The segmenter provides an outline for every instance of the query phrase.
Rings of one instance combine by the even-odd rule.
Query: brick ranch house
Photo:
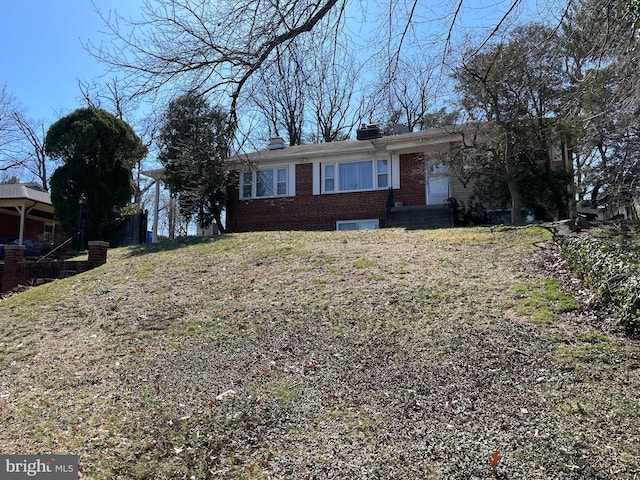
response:
[[[358,139],[327,143],[284,147],[283,139],[272,139],[268,149],[232,158],[234,167],[231,173],[230,202],[226,214],[227,232],[271,230],[346,230],[389,227],[422,228],[452,226],[454,221],[453,205],[467,206],[473,191],[473,182],[463,184],[453,168],[464,138],[460,130],[441,128],[381,137],[376,127],[368,126],[358,132]],[[566,149],[559,149],[554,158],[556,167],[571,171],[570,155]]]
[[[40,186],[34,183],[0,185],[0,240],[11,240],[18,239],[20,244],[25,240],[34,240],[57,244],[62,242],[66,238],[59,224],[54,215],[54,208],[49,194]]]

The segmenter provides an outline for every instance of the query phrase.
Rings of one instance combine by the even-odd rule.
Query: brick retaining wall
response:
[[[5,245],[4,264],[0,264],[0,292],[3,293],[12,290],[20,285],[25,285],[38,280],[47,281],[71,276],[91,269],[106,263],[108,242],[88,242],[88,260],[84,261],[62,260],[45,260],[38,262],[24,260],[24,246],[16,245]]]

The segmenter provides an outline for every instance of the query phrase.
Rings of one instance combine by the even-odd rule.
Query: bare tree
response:
[[[273,64],[278,53],[308,37],[310,33],[322,30],[324,39],[338,43],[343,31],[348,0],[221,0],[214,2],[199,0],[143,0],[141,19],[125,18],[114,12],[100,12],[110,41],[87,45],[88,50],[118,73],[125,71],[126,88],[132,88],[137,95],[174,93],[175,87],[187,92],[216,93],[215,104],[229,104],[232,125],[236,124],[238,103],[242,92],[256,73]],[[374,15],[362,15],[362,21],[372,22],[360,30],[374,37],[369,43],[377,46],[365,55],[370,58],[384,53],[385,63],[393,72],[399,65],[402,51],[409,45],[423,46],[418,25],[431,20],[449,24],[447,41],[430,42],[428,47],[450,45],[452,31],[459,23],[459,14],[466,0],[447,2],[438,16],[415,0],[404,0],[373,5],[361,0],[350,6],[349,15],[372,8],[377,9]],[[521,0],[506,1],[507,9],[490,36],[500,29],[508,15],[512,15]],[[352,48],[370,48],[350,42]],[[452,49],[444,47],[443,57]]]
[[[428,113],[436,110],[437,102],[437,91],[435,82],[432,78],[437,68],[416,62],[395,59],[394,66],[388,65],[382,73],[378,82],[378,90],[375,95],[376,99],[373,116],[381,120],[388,125],[401,124],[407,127],[408,131],[423,130],[427,124]]]
[[[533,24],[515,29],[508,41],[490,46],[481,53],[475,53],[459,67],[455,75],[462,105],[468,117],[473,121],[488,122],[495,126],[486,150],[491,161],[482,163],[484,172],[491,172],[506,184],[510,197],[512,222],[518,224],[523,222],[522,210],[525,193],[533,191],[532,180],[539,180],[543,186],[540,192],[549,191],[557,217],[564,218],[566,214],[566,199],[551,167],[551,147],[558,142],[557,127],[554,119],[558,114],[564,78],[562,74],[562,60],[558,53],[558,39],[552,30],[541,25]]]
[[[356,83],[354,79],[358,78],[360,68],[353,53],[346,47],[346,43],[313,42],[320,46],[320,53],[312,57],[309,62],[310,72],[307,91],[309,99],[310,135],[311,140],[315,142],[331,142],[347,138],[350,132],[356,124],[358,117],[354,102],[356,94]],[[356,103],[361,105],[362,99]]]
[[[257,77],[251,93],[251,100],[255,105],[267,122],[269,136],[287,137],[289,145],[298,145],[302,143],[307,99],[308,83],[307,75],[303,66],[303,54],[296,49],[294,45],[290,45],[282,51],[278,47],[275,61],[261,71]]]
[[[605,0],[577,0],[570,4],[562,23],[563,54],[565,58],[568,86],[563,106],[565,116],[572,121],[577,142],[575,152],[575,167],[578,201],[594,207],[609,203],[624,202],[629,195],[638,195],[640,133],[637,127],[637,119],[640,112],[640,89],[635,80],[639,74],[640,56],[638,52],[637,20],[638,12],[625,5]]]
[[[285,136],[291,145],[301,144],[305,141],[316,142],[328,142],[346,138],[355,123],[352,105],[355,88],[356,69],[354,57],[340,44],[328,42],[325,34],[320,33],[311,35],[310,41],[294,45],[290,45],[282,52],[278,51],[277,60],[257,76],[249,101],[254,104],[269,125],[269,135]]]
[[[48,158],[45,152],[44,143],[46,131],[43,121],[28,120],[23,113],[18,110],[14,110],[13,117],[16,126],[22,137],[22,141],[23,149],[21,155],[21,159],[16,159],[16,163],[28,171],[39,183],[46,190],[48,190],[49,171],[48,170]],[[23,147],[28,144],[28,149]]]
[[[28,119],[25,112],[18,102],[8,91],[6,85],[0,88],[0,171],[12,170],[19,173],[18,177],[23,178],[25,171],[45,189],[48,189],[48,161],[44,149],[45,126],[42,121]]]
[[[108,111],[121,120],[125,120],[133,114],[139,105],[135,98],[128,90],[121,80],[115,77],[101,85],[94,81],[90,82],[82,80],[78,80],[78,85],[83,101],[90,107],[101,108]]]
[[[0,85],[0,171],[5,171],[18,167],[17,159],[20,146],[20,133],[15,124],[14,117],[14,113],[18,108],[16,99],[9,92],[6,85]]]
[[[112,41],[98,45],[89,45],[90,52],[116,70],[126,70],[129,85],[133,86],[138,94],[157,93],[179,79],[191,91],[224,93],[230,97],[230,111],[234,121],[239,95],[251,77],[265,65],[272,61],[277,48],[284,48],[302,34],[312,31],[321,20],[340,20],[346,0],[287,0],[283,1],[223,0],[212,2],[189,0],[144,0],[143,5],[143,19],[138,21],[121,17],[114,13],[101,14]]]

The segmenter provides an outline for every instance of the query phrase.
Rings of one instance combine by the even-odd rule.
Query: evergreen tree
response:
[[[85,195],[87,201],[86,236],[88,240],[106,239],[117,225],[121,209],[131,201],[133,191],[131,171],[132,167],[146,155],[147,149],[129,125],[103,110],[95,108],[82,108],[60,119],[49,128],[45,140],[45,152],[51,159],[63,161],[63,165],[55,170],[50,180],[51,196],[55,211],[66,233],[71,235],[77,232],[79,201],[81,195]]]
[[[205,228],[215,221],[220,231],[225,231],[220,217],[226,205],[227,174],[224,162],[229,156],[229,146],[231,135],[227,117],[220,108],[210,106],[202,96],[195,94],[185,94],[169,104],[159,136],[159,161],[163,164],[166,174],[166,182],[171,192],[178,200],[182,214],[188,218],[195,217],[198,224]]]

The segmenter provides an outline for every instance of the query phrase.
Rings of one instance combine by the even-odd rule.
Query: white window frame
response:
[[[291,165],[279,165],[265,168],[258,168],[254,170],[240,172],[240,200],[259,199],[278,198],[292,196],[294,195],[294,169]],[[267,194],[258,196],[258,177],[265,172],[270,172],[271,178],[271,186],[267,188]],[[277,175],[284,171],[284,179]],[[251,192],[249,196],[246,194],[249,186]]]
[[[364,159],[362,160],[356,160],[336,162],[324,162],[320,165],[321,187],[321,193],[326,194],[354,192],[379,190],[389,188],[391,181],[390,159]],[[373,187],[340,190],[340,166],[347,164],[364,163],[367,162],[372,164],[372,183]],[[327,173],[327,167],[333,167],[333,176],[328,178]],[[327,180],[333,180],[333,190],[327,189]],[[380,181],[382,177],[386,178],[386,185],[380,185]],[[386,171],[382,172],[380,168],[380,164],[386,165]]]
[[[385,189],[389,188],[390,184],[390,167],[389,163],[391,163],[386,159],[378,159],[375,164],[376,168],[375,167],[376,173],[375,171],[376,177],[376,185],[378,189]],[[381,171],[380,166],[382,164],[386,165],[385,171]],[[381,186],[381,181],[380,181],[383,176],[385,179],[385,184]]]
[[[43,239],[48,242],[54,242],[55,238],[55,223],[45,223],[44,226]]]
[[[255,178],[252,171],[245,171],[240,173],[240,198],[252,198],[255,187]],[[246,191],[247,187],[249,191],[249,195],[246,195]]]

